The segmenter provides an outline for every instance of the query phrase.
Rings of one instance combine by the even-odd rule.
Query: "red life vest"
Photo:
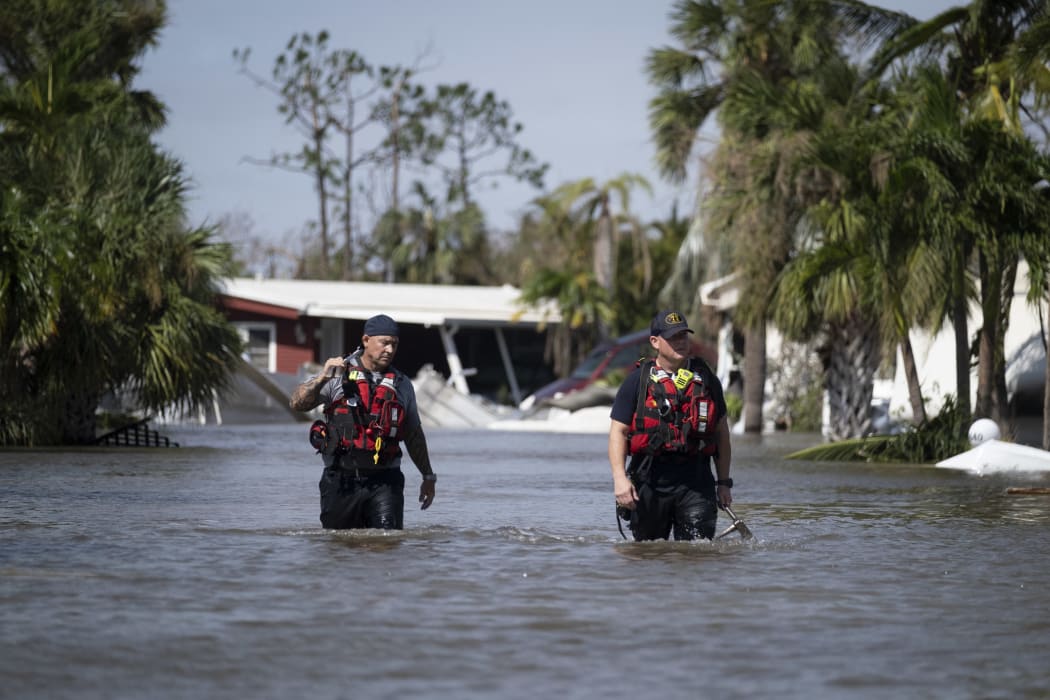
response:
[[[311,442],[321,453],[338,456],[355,451],[368,452],[374,465],[383,465],[402,453],[399,443],[405,419],[404,407],[400,404],[396,391],[399,374],[392,370],[384,374],[378,384],[373,383],[371,372],[359,366],[350,366],[343,382],[343,396],[325,407],[325,422],[317,421],[311,431]]]
[[[638,398],[629,436],[629,450],[632,455],[666,453],[688,455],[711,455],[718,451],[714,436],[720,418],[717,407],[703,376],[706,366],[702,363],[696,367],[690,365],[673,375],[657,367],[653,361],[641,363]]]

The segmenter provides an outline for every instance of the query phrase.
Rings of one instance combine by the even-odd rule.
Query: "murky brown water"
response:
[[[1007,485],[1049,483],[1038,477],[975,477],[930,467],[789,463],[781,455],[808,442],[806,438],[773,436],[735,441],[736,510],[758,537],[752,544],[733,536],[717,543],[624,543],[616,530],[603,435],[551,435],[433,430],[429,435],[438,481],[438,500],[426,513],[411,506],[419,477],[409,466],[406,531],[394,534],[322,532],[317,521],[317,466],[301,425],[168,430],[184,447],[170,450],[0,451],[0,698],[402,698],[650,697],[1044,698],[1050,695],[1046,648],[1050,627],[1050,496],[1006,496]]]

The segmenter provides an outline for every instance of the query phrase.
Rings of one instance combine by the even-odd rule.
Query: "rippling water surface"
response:
[[[781,456],[812,441],[799,435],[735,439],[736,510],[758,537],[749,543],[733,534],[715,543],[626,543],[617,530],[603,436],[434,430],[427,433],[439,481],[437,501],[424,513],[414,503],[419,474],[408,464],[404,532],[324,532],[317,521],[319,464],[306,443],[304,425],[268,425],[168,430],[180,449],[0,452],[0,698],[499,698],[644,696],[654,698],[1050,698],[1050,497],[1005,495],[1006,486],[1049,483],[1038,477],[980,477],[920,466],[880,466],[786,461]]]

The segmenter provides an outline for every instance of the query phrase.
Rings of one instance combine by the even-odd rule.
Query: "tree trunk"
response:
[[[744,354],[743,400],[744,432],[749,433],[761,433],[763,426],[763,408],[767,367],[766,327],[764,322],[760,322],[746,330]]]
[[[1048,344],[1046,335],[1044,334],[1043,341],[1045,357],[1045,375],[1043,391],[1044,395],[1043,406],[1043,425],[1042,448],[1045,450],[1050,450],[1050,349],[1048,349]],[[1050,286],[1048,286],[1048,292],[1047,299],[1048,303],[1047,310],[1047,328],[1050,328]]]
[[[327,211],[327,198],[326,179],[322,167],[318,163],[316,174],[316,184],[319,200],[320,262],[319,274],[322,279],[327,279],[329,267],[329,239]]]
[[[979,353],[977,403],[973,417],[989,417],[998,424],[1002,432],[1006,435],[1009,421],[1005,375],[1005,354],[1004,339],[1008,316],[1012,300],[1014,280],[1016,273],[1016,262],[1003,266],[998,250],[991,254],[981,251],[979,255],[979,266],[981,278],[981,302],[983,321],[979,339]]]
[[[596,281],[601,288],[605,290],[609,301],[613,300],[615,293],[615,245],[612,220],[608,206],[608,197],[604,196],[602,201],[600,213],[595,225],[594,250],[594,258],[593,262]],[[611,333],[607,323],[602,319],[598,319],[600,337],[602,341],[609,339]]]
[[[879,364],[879,344],[877,327],[868,319],[855,316],[846,322],[833,327],[829,334],[830,347],[829,364],[826,387],[830,411],[828,436],[832,441],[861,437],[870,434],[872,425],[871,406],[874,376]]]
[[[913,423],[917,425],[926,421],[927,417],[915,360],[914,353],[910,340],[910,335],[906,334],[900,344],[900,348],[904,370],[909,392],[909,396],[913,418]]]
[[[971,412],[971,393],[970,370],[971,347],[968,328],[968,312],[964,281],[965,269],[965,262],[960,262],[955,271],[956,282],[953,286],[955,292],[952,304],[952,312],[955,343],[956,383],[957,404],[964,415],[969,416]]]
[[[994,382],[993,401],[998,421],[1005,434],[1013,435],[1012,419],[1006,379],[1006,361],[1005,338],[1008,329],[1017,271],[1017,257],[1011,255],[1007,264],[1000,266],[1001,276],[999,306],[997,317],[998,333],[994,356]]]
[[[469,193],[469,179],[470,161],[468,155],[467,141],[465,134],[460,134],[458,141],[459,145],[458,150],[459,157],[458,182],[464,210],[470,207],[471,203],[471,199]],[[463,114],[459,116],[465,123],[467,119],[466,114]]]
[[[988,260],[988,256],[983,250],[978,252],[978,262],[981,290],[982,325],[978,333],[978,368],[977,377],[978,381],[973,418],[990,418],[999,423],[993,412],[994,370],[994,353],[997,346],[998,318],[1001,279],[997,267],[997,260]]]
[[[327,212],[327,179],[324,164],[324,151],[325,129],[315,103],[312,108],[313,128],[312,132],[313,138],[314,156],[317,160],[314,164],[315,184],[319,201],[319,223],[321,247],[319,276],[323,279],[327,279],[329,267],[329,226]]]
[[[400,217],[399,189],[400,161],[400,139],[399,120],[400,94],[404,84],[404,79],[398,81],[392,95],[391,114],[391,168],[392,174],[391,207],[397,217],[396,224],[399,230],[398,241],[403,240],[403,223]],[[386,268],[384,278],[387,283],[395,282],[394,268],[393,261],[388,258],[385,262]]]
[[[345,199],[344,218],[343,222],[345,247],[342,279],[347,282],[353,278],[353,257],[352,222],[353,173],[354,139],[353,129],[354,117],[354,102],[352,98],[348,98],[347,105],[347,123],[349,127],[346,131],[346,162],[344,170],[344,195]]]
[[[84,390],[72,390],[67,395],[65,403],[65,410],[59,418],[59,433],[62,445],[86,445],[94,442],[96,435],[96,411],[98,407],[98,395]]]

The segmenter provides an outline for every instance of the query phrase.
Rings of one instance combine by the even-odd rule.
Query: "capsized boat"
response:
[[[987,439],[969,450],[937,463],[937,467],[965,470],[978,475],[1003,472],[1023,472],[1027,473],[1050,472],[1050,451],[1024,445],[1001,441],[997,439]]]

